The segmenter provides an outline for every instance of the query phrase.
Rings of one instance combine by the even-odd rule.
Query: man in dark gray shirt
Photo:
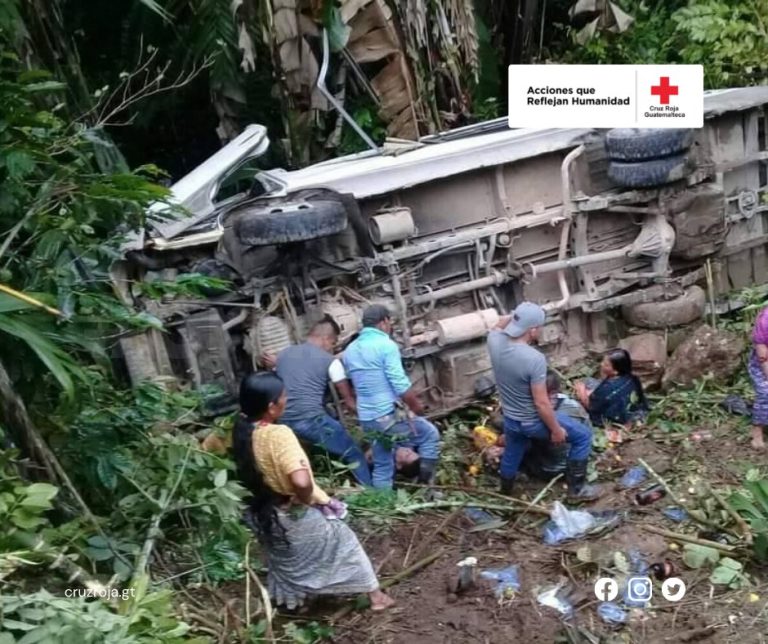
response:
[[[341,362],[333,357],[332,352],[336,345],[340,330],[336,322],[326,317],[312,327],[306,341],[302,344],[288,347],[279,353],[276,360],[275,369],[285,385],[287,396],[287,406],[280,421],[292,428],[299,438],[326,450],[351,466],[351,472],[360,483],[367,486],[371,485],[370,469],[364,454],[341,423],[327,413],[324,404],[324,397],[330,381],[334,383],[348,408],[354,411],[355,401],[351,387]]]
[[[591,453],[592,433],[590,428],[565,414],[554,411],[546,386],[547,364],[545,356],[532,346],[538,339],[539,330],[545,323],[545,312],[539,305],[523,301],[512,314],[501,319],[497,329],[492,330],[488,337],[488,347],[504,418],[505,447],[500,466],[502,493],[511,494],[514,481],[530,440],[548,440],[557,445],[567,442],[570,446],[566,471],[566,478],[570,497],[587,500],[595,499],[600,490],[586,484],[587,464]]]

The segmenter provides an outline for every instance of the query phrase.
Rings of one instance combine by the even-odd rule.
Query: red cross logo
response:
[[[660,77],[660,84],[655,86],[651,86],[651,94],[660,97],[660,104],[665,105],[669,104],[670,96],[677,96],[678,92],[679,86],[675,85],[670,85],[669,77]]]

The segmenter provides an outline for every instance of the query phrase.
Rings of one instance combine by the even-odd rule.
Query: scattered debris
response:
[[[648,532],[652,533],[677,541],[713,548],[722,552],[730,553],[737,549],[733,546],[709,540],[667,530],[651,525],[643,525],[643,529]]]
[[[479,425],[474,428],[472,434],[475,447],[480,451],[497,444],[499,436],[493,429],[483,425]]]
[[[639,492],[635,495],[635,502],[639,505],[649,505],[666,496],[667,492],[663,485],[657,484],[643,491]]]
[[[615,626],[625,624],[628,620],[628,613],[617,604],[613,602],[604,602],[598,605],[597,612],[600,617],[605,623]]]
[[[750,417],[752,413],[751,405],[748,403],[741,397],[735,394],[728,394],[724,400],[719,403],[720,406],[730,413],[736,415]]]
[[[675,575],[677,571],[675,565],[668,559],[663,560],[665,561],[652,564],[649,568],[649,570],[657,580],[663,580]]]
[[[698,533],[698,537],[703,540],[706,540],[713,543],[724,545],[729,545],[730,541],[727,535],[721,532],[707,531],[701,531]]]
[[[626,472],[622,478],[621,478],[619,483],[622,488],[629,489],[640,486],[648,477],[648,471],[642,466],[634,466]]]
[[[592,511],[568,510],[559,502],[555,502],[551,513],[552,519],[543,526],[543,542],[548,545],[557,545],[569,540],[578,539],[603,533],[618,526],[622,518],[618,512],[612,510],[600,511]]]
[[[516,593],[520,591],[521,587],[519,576],[519,565],[511,565],[505,568],[481,571],[481,578],[496,582],[495,593],[496,597],[500,599],[509,599],[514,597]]]
[[[709,375],[716,382],[726,382],[738,370],[742,363],[742,357],[745,347],[744,337],[735,333],[702,325],[697,328],[673,353],[663,377],[662,382],[665,389],[673,385],[691,386],[697,380]]]
[[[540,605],[550,607],[556,610],[567,619],[573,616],[573,606],[564,594],[564,587],[566,582],[563,581],[558,584],[540,591],[537,595],[537,601]]]
[[[476,585],[476,580],[477,558],[473,557],[467,557],[457,564],[458,572],[449,582],[448,586],[449,592],[457,595],[467,591]]]
[[[546,543],[547,528],[554,523],[554,530],[550,533],[557,536],[558,542],[567,539],[572,539],[580,537],[588,533],[596,524],[596,520],[589,512],[578,510],[569,510],[557,500],[553,505],[551,513],[552,521],[545,525],[545,541]]]
[[[496,520],[477,525],[466,531],[469,533],[474,533],[492,530],[497,530],[506,526],[510,522],[500,519],[496,519]]]
[[[464,515],[476,525],[481,525],[493,522],[497,520],[497,517],[479,508],[472,506],[464,509]]]
[[[646,562],[642,555],[637,549],[632,549],[629,553],[629,562],[631,566],[631,570],[635,573],[642,574],[646,572],[649,568],[647,561]]]
[[[685,521],[689,519],[688,513],[685,509],[678,507],[672,506],[662,510],[662,514],[669,519],[675,522],[680,523]]]

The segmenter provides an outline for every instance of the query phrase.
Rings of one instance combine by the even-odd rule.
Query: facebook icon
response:
[[[599,578],[595,584],[594,589],[595,595],[598,600],[604,602],[609,602],[615,600],[619,593],[619,588],[618,584],[614,579],[608,578]]]

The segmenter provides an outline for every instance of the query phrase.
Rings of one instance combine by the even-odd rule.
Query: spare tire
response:
[[[340,233],[347,228],[348,223],[346,210],[341,202],[328,200],[313,200],[270,204],[266,205],[255,204],[249,207],[244,207],[241,212],[232,212],[235,218],[234,231],[241,243],[253,246],[263,246],[307,241]]]
[[[608,131],[605,140],[605,144],[608,155],[611,159],[622,161],[638,161],[662,158],[687,150],[691,145],[693,138],[693,131],[689,129],[650,129],[619,128]]]
[[[688,156],[684,154],[671,156],[666,158],[632,163],[615,161],[610,163],[608,170],[608,176],[618,184],[625,187],[640,188],[659,186],[674,182],[682,179],[690,174],[692,170],[692,164]]]
[[[701,318],[704,314],[706,299],[706,292],[698,286],[693,285],[680,296],[671,300],[640,303],[632,305],[626,305],[622,307],[622,315],[627,322],[634,326],[649,329],[664,329],[669,327],[685,325]]]

